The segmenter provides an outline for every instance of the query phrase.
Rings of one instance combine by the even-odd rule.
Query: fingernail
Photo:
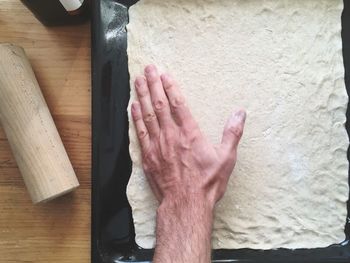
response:
[[[142,86],[143,84],[144,86],[145,81],[144,77],[137,77],[135,81],[135,85],[138,87]]]
[[[136,102],[133,102],[131,106],[131,108],[132,112],[136,112],[138,110],[139,106],[140,105]]]
[[[246,118],[246,112],[244,110],[240,110],[236,112],[235,111],[234,118],[236,119],[240,121],[240,122],[244,122]]]
[[[158,79],[158,75],[156,67],[154,65],[150,65],[145,68],[145,75],[148,80],[152,80],[151,81],[156,79],[157,77]]]
[[[149,75],[154,74],[155,74],[156,69],[154,65],[149,65],[145,67],[145,73]]]

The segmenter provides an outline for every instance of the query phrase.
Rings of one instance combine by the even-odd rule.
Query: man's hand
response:
[[[160,76],[155,66],[150,65],[145,68],[145,76],[136,77],[135,84],[138,101],[132,104],[132,114],[141,148],[144,172],[153,191],[160,204],[157,214],[157,241],[154,262],[210,262],[210,242],[214,205],[224,195],[229,177],[235,165],[237,154],[237,147],[242,134],[246,115],[243,110],[238,111],[231,116],[225,126],[221,144],[215,146],[205,138],[194,120],[176,83],[169,75],[164,74]]]

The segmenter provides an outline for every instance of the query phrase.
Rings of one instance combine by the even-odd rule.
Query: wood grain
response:
[[[45,204],[33,205],[19,172],[3,130],[0,127],[0,262],[90,262],[90,160],[91,156],[90,147],[91,132],[90,127],[91,90],[90,77],[90,24],[65,27],[47,28],[40,24],[32,14],[20,1],[8,0],[0,0],[0,42],[10,42],[24,47],[37,78],[47,103],[80,183],[80,187],[74,192]]]
[[[31,66],[22,47],[15,45],[6,43],[0,45],[0,121],[12,150],[15,159],[33,203],[45,202],[56,198],[77,188],[79,184],[74,171],[57,130]]]

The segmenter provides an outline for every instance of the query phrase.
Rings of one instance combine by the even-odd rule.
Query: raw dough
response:
[[[346,219],[346,202],[349,194],[347,177],[348,167],[346,156],[348,139],[344,125],[347,100],[344,78],[341,43],[341,24],[342,0],[264,0],[143,0],[130,8],[130,22],[127,27],[129,66],[132,88],[135,76],[142,73],[144,65],[152,63],[175,75],[202,130],[215,142],[219,142],[224,124],[231,111],[239,106],[247,108],[248,116],[244,134],[238,153],[238,161],[225,196],[217,205],[212,242],[214,248],[243,248],[268,249],[281,247],[288,248],[310,248],[327,246],[344,240],[344,226]],[[130,151],[133,162],[133,170],[127,192],[133,211],[137,243],[146,249],[154,246],[155,213],[157,204],[142,172],[140,153],[132,122],[130,119]],[[135,100],[135,93],[131,91],[131,100]]]

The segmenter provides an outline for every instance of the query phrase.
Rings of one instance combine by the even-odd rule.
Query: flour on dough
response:
[[[214,248],[252,248],[256,249],[324,247],[344,240],[344,226],[346,219],[346,203],[349,191],[347,178],[348,166],[346,155],[348,139],[344,125],[346,107],[348,99],[344,83],[344,73],[342,57],[341,24],[342,0],[220,0],[142,0],[130,8],[130,22],[127,27],[129,68],[132,88],[135,76],[143,72],[145,64],[153,63],[174,75],[180,84],[194,115],[204,133],[214,142],[219,142],[225,122],[232,110],[239,106],[246,108],[248,115],[245,130],[239,149],[237,163],[224,198],[217,204],[212,242]],[[133,125],[130,118],[130,151],[133,162],[133,172],[126,192],[133,211],[137,243],[144,248],[154,247],[155,218],[157,203],[146,181],[141,166],[140,152]],[[136,98],[132,89],[131,100]]]

